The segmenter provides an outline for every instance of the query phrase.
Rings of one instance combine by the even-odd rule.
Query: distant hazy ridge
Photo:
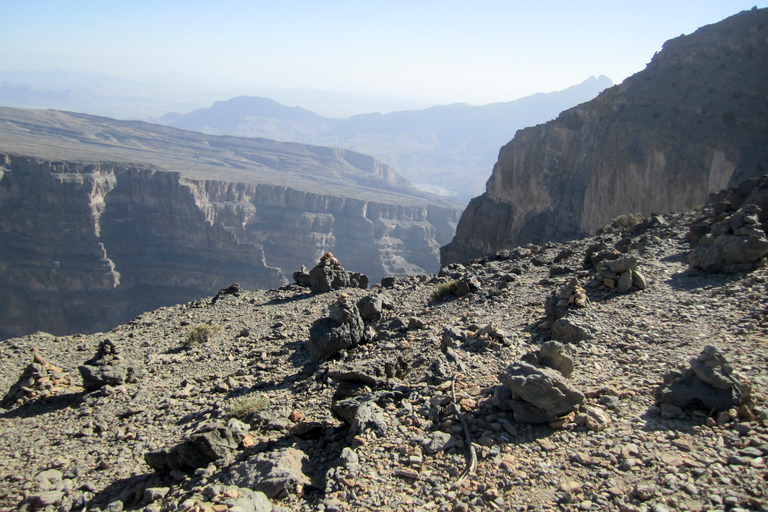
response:
[[[498,154],[498,149],[512,137],[517,130],[553,119],[563,110],[593,98],[602,90],[611,85],[610,79],[601,75],[559,92],[533,95],[513,101],[479,106],[460,104],[437,106],[422,110],[399,111],[386,114],[360,114],[347,119],[334,119],[323,117],[300,107],[287,107],[267,98],[243,97],[217,102],[211,107],[184,114],[167,114],[155,122],[205,133],[260,137],[346,148],[372,155],[395,167],[408,179],[428,189],[440,189],[466,200],[481,192]]]

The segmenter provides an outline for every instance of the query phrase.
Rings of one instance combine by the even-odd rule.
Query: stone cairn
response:
[[[302,285],[309,286],[314,293],[322,293],[343,288],[360,288],[367,289],[369,282],[368,277],[362,273],[348,272],[341,266],[337,258],[334,257],[332,253],[326,252],[320,259],[318,263],[311,271],[307,272],[303,265],[300,271],[293,272],[293,277],[295,282]]]
[[[572,278],[569,282],[558,291],[556,295],[558,300],[557,307],[567,307],[571,305],[574,305],[580,308],[586,308],[588,304],[588,300],[585,289],[581,286],[576,278]]]
[[[691,267],[707,271],[718,271],[731,272],[748,271],[763,265],[768,251],[768,238],[760,223],[759,217],[762,213],[762,208],[752,203],[744,205],[735,212],[712,224],[709,233],[700,238],[696,246],[689,255],[688,261]]]
[[[84,365],[78,367],[83,380],[83,386],[87,392],[99,389],[105,386],[118,386],[126,383],[135,382],[141,378],[142,373],[137,367],[123,359],[117,346],[109,339],[104,339],[100,344],[96,355]]]
[[[589,286],[601,290],[625,294],[633,291],[647,289],[646,279],[638,269],[638,260],[633,256],[623,255],[617,251],[602,251],[592,254],[588,250],[587,261],[591,263],[594,269],[594,278],[590,281]]]
[[[33,348],[33,362],[29,364],[15,384],[9,389],[2,402],[2,407],[7,407],[14,404],[23,404],[41,398],[50,396],[56,392],[71,385],[70,379],[65,374],[61,368],[46,362],[39,352],[37,348]]]
[[[658,400],[662,416],[666,418],[682,418],[686,409],[700,410],[709,417],[715,413],[726,413],[733,420],[737,415],[749,420],[754,419],[752,408],[754,404],[749,386],[741,382],[731,366],[716,347],[708,344],[698,356],[691,359],[689,368],[680,375],[673,375],[669,382],[661,391]],[[718,421],[722,423],[723,417],[718,416]]]

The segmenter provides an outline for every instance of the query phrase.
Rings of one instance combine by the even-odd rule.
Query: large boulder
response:
[[[369,282],[368,277],[364,274],[346,271],[339,263],[337,259],[330,253],[325,253],[318,263],[309,273],[309,285],[313,293],[323,293],[344,288],[360,288],[367,289]],[[305,278],[302,272],[293,277],[298,282],[305,282]]]

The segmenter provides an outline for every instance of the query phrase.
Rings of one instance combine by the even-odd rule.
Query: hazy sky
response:
[[[768,1],[716,0],[680,1],[482,1],[375,1],[280,1],[72,0],[0,1],[0,17],[3,21],[0,70],[41,70],[62,69],[100,72],[125,77],[156,77],[189,85],[244,90],[251,88],[310,88],[368,96],[384,96],[418,101],[484,103],[511,100],[534,93],[564,89],[593,75],[605,74],[617,83],[643,68],[664,41],[757,5],[764,8]]]

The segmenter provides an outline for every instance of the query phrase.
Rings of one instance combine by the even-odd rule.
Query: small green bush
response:
[[[449,282],[442,283],[435,287],[435,289],[431,293],[431,299],[434,301],[438,301],[453,293],[457,290],[458,286],[457,281],[447,281]]]
[[[216,324],[208,323],[201,323],[193,326],[191,330],[188,334],[184,344],[188,346],[197,345],[209,342],[223,331],[222,327]]]
[[[269,400],[267,396],[259,393],[253,393],[241,396],[234,399],[226,406],[226,416],[238,419],[243,419],[256,412],[265,409],[269,404]]]

